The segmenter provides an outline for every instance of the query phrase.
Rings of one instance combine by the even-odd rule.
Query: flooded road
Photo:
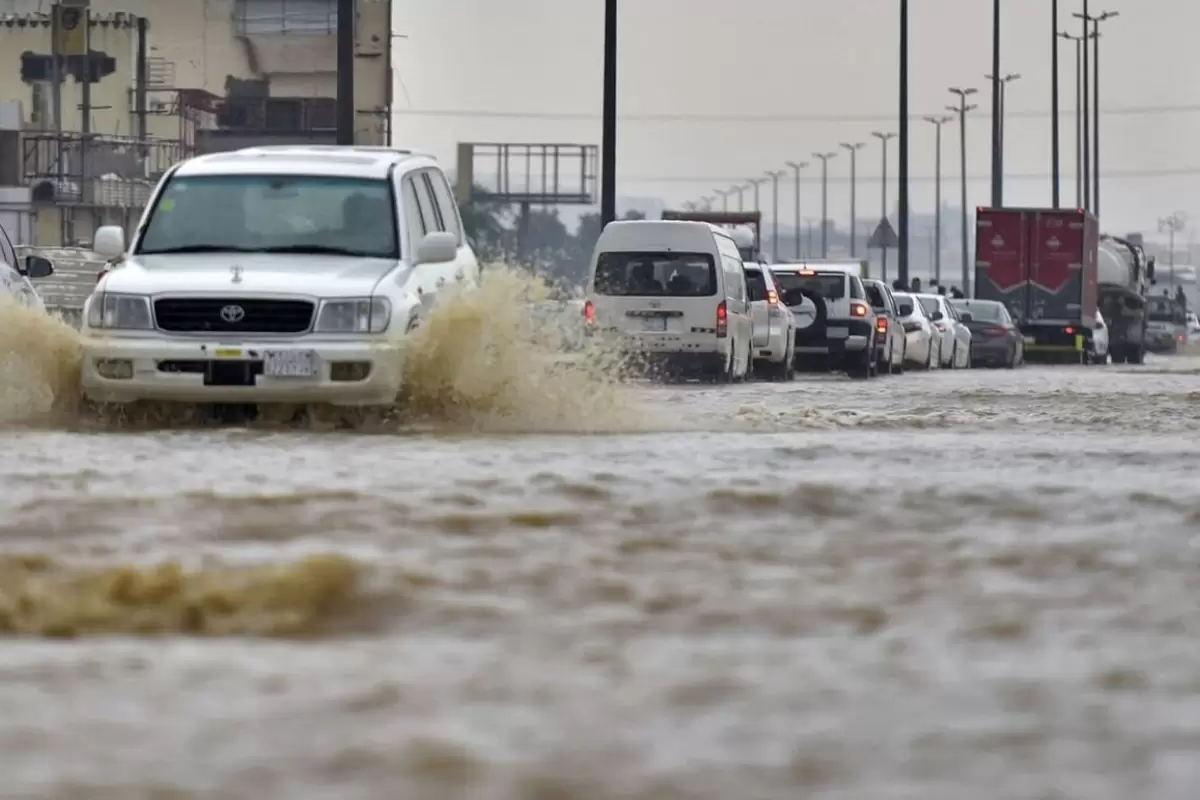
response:
[[[1194,449],[1200,438],[1200,360],[1179,357],[1136,368],[1043,368],[913,374],[864,383],[810,376],[789,384],[621,389],[618,406],[576,405],[578,434],[558,414],[541,434],[529,417],[522,433],[419,425],[376,434],[263,429],[98,430],[74,423],[0,430],[0,629],[11,633],[0,654],[0,796],[60,798],[581,798],[842,798],[1187,800],[1200,783],[1200,502]]]

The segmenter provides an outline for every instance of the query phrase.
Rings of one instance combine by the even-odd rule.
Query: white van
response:
[[[592,258],[583,311],[589,332],[609,336],[647,358],[648,366],[723,381],[744,380],[752,369],[753,323],[744,265],[730,233],[709,223],[689,221],[612,221],[601,233]]]

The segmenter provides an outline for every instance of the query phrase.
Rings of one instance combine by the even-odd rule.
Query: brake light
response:
[[[888,327],[888,320],[885,318],[880,318],[877,323],[877,332],[883,334],[887,333]]]
[[[984,334],[990,336],[1003,336],[1007,334],[1007,329],[999,326],[989,325],[983,329]]]
[[[816,274],[814,270],[800,270],[795,273],[799,276],[813,276]]]
[[[859,318],[866,317],[868,309],[866,305],[861,303],[852,303],[850,307],[851,316]]]
[[[935,322],[934,327],[940,332],[946,332],[946,325],[941,322]]]
[[[725,338],[728,332],[727,305],[723,300],[718,306],[716,312],[716,334],[718,338]]]
[[[595,307],[593,302],[589,300],[585,302],[583,310],[583,315],[586,323],[590,325],[595,323]]]
[[[1071,326],[1064,327],[1064,331],[1067,335],[1071,335],[1075,333],[1075,328]]]

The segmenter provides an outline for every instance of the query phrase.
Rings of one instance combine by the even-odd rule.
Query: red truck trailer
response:
[[[1097,274],[1099,231],[1097,217],[1082,209],[1013,208],[978,208],[976,218],[976,243],[975,298],[1003,302],[1025,336],[1026,353],[1087,363],[1092,353],[1092,333],[1096,326],[1098,290]]]

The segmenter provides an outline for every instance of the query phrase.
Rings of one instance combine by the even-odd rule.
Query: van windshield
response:
[[[717,275],[713,258],[709,254],[689,253],[605,252],[598,257],[594,285],[595,294],[609,296],[648,296],[707,297],[717,294]]]
[[[812,273],[804,274],[771,270],[773,277],[781,293],[786,293],[795,289],[806,289],[816,293],[826,300],[837,300],[845,298],[846,294],[845,285],[847,281],[847,273]]]

